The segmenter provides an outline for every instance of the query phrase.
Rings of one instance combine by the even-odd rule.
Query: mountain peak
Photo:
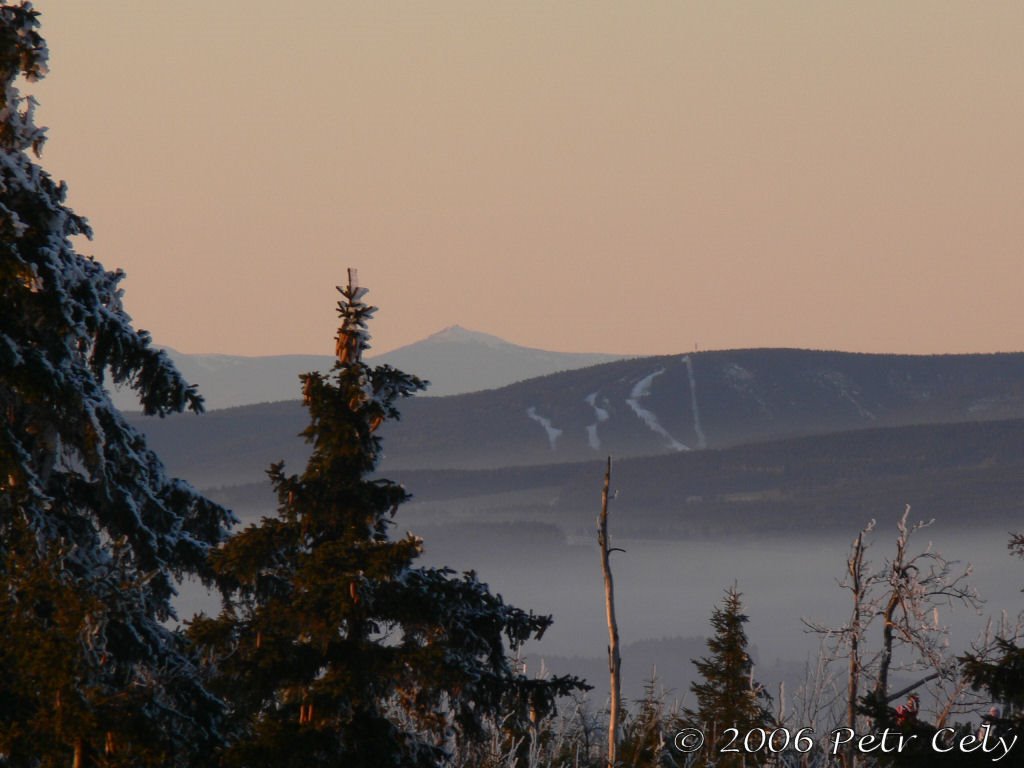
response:
[[[451,325],[427,337],[424,342],[449,342],[464,343],[468,342],[484,344],[491,346],[509,346],[510,343],[499,337],[481,332],[467,329],[459,325]]]

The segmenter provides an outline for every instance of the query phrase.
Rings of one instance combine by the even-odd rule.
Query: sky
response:
[[[380,311],[372,327],[375,350],[385,352],[456,323],[528,346],[557,350],[649,354],[747,347],[791,347],[913,353],[1016,351],[1024,349],[1021,301],[1024,278],[1024,4],[900,0],[729,2],[387,2],[223,0],[161,2],[36,0],[51,51],[49,78],[28,88],[40,101],[36,120],[50,129],[42,165],[69,185],[71,207],[91,220],[96,238],[77,245],[109,268],[125,269],[125,308],[158,342],[185,352],[242,354],[333,353],[336,286],[353,266]]]

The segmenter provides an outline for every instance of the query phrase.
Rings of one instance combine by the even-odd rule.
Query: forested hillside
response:
[[[791,350],[740,350],[621,361],[529,380],[496,390],[442,398],[414,399],[403,409],[402,420],[386,427],[385,469],[483,469],[598,459],[609,454],[619,457],[682,453],[802,435],[835,433],[877,427],[1024,418],[1024,354],[925,356],[861,355]],[[260,480],[269,461],[304,461],[306,448],[293,438],[302,428],[301,410],[294,401],[212,411],[200,419],[181,416],[155,421],[131,417],[172,468],[202,486],[232,485]]]
[[[1008,420],[863,430],[758,443],[724,449],[624,459],[616,462],[622,512],[616,523],[621,534],[629,537],[681,538],[760,535],[767,532],[822,533],[861,523],[867,513],[910,503],[950,526],[1014,526],[1024,512],[1024,420]],[[603,465],[596,461],[484,470],[396,470],[390,473],[415,494],[409,510],[419,524],[458,524],[464,535],[472,524],[542,523],[570,535],[589,535],[593,519],[595,487]],[[210,494],[241,512],[253,514],[267,505],[266,483],[211,488]]]

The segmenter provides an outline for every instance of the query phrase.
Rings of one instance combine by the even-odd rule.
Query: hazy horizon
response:
[[[157,342],[179,350],[250,355],[330,353],[336,320],[334,287],[354,265],[381,311],[372,328],[376,351],[392,350],[456,322],[531,348],[652,355],[700,349],[787,347],[923,354],[1020,350],[1024,177],[1024,76],[1019,59],[1024,7],[1010,3],[684,4],[438,2],[426,5],[311,1],[287,10],[267,0],[133,4],[104,0],[83,4],[39,0],[43,32],[51,47],[51,74],[25,90],[39,99],[38,122],[50,128],[42,165],[69,185],[69,203],[92,222],[97,239],[78,245],[109,268],[125,268],[126,308]]]
[[[623,358],[690,354],[694,352],[729,352],[750,349],[780,350],[793,349],[815,352],[831,352],[857,354],[890,354],[916,356],[975,354],[979,355],[992,354],[1014,354],[1024,351],[1024,349],[998,349],[978,351],[956,352],[937,351],[933,352],[866,351],[831,347],[821,347],[763,346],[708,348],[671,350],[641,354],[612,350],[580,349],[561,349],[557,350],[541,347],[532,347],[492,334],[487,334],[519,347],[563,354],[586,354],[619,356]],[[230,351],[201,349],[193,351],[180,349],[162,343],[157,339],[156,344],[180,354],[198,357],[207,356],[219,356],[249,358],[274,357],[300,357],[319,356],[327,358],[333,358],[331,351],[289,352],[290,351],[243,354]],[[426,340],[446,330],[447,327],[434,331],[426,331],[422,336],[388,349],[384,349],[374,346],[368,354],[368,360],[387,355]],[[476,331],[468,327],[466,330]]]

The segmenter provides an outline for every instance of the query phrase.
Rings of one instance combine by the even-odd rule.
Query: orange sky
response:
[[[372,330],[380,352],[456,323],[527,345],[561,350],[653,353],[749,346],[789,346],[925,353],[1024,349],[1024,140],[1024,4],[1017,2],[580,2],[383,2],[228,0],[163,2],[38,0],[51,50],[51,76],[30,90],[40,99],[39,122],[51,128],[43,166],[69,183],[71,205],[91,219],[97,238],[80,249],[124,270],[128,312],[160,342],[184,351],[247,354],[333,351],[335,286],[354,265],[381,311]]]

